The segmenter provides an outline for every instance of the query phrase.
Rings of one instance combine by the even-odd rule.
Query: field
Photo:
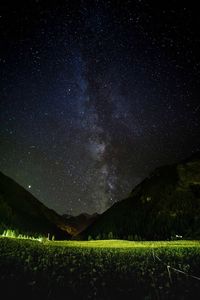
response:
[[[6,295],[5,299],[13,299],[18,297],[30,299],[108,299],[182,299],[197,299],[200,294],[200,241],[194,241],[146,242],[139,242],[112,240],[102,241],[47,241],[43,242],[20,239],[0,237],[0,285],[1,293]]]

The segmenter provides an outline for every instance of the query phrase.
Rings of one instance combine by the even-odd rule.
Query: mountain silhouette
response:
[[[159,167],[137,186],[133,190],[128,198],[116,203],[110,208],[97,218],[98,219],[83,232],[79,236],[79,238],[88,239],[88,238],[99,239],[115,238],[137,240],[161,240],[170,239],[177,236],[181,236],[184,238],[191,238],[200,239],[200,152],[187,159],[176,164]]]
[[[22,234],[35,235],[55,236],[56,239],[68,239],[72,236],[69,233],[70,229],[62,216],[58,215],[54,210],[48,208],[34,197],[31,193],[26,190],[14,181],[0,172],[0,228],[1,234],[4,229],[11,229],[16,231]]]

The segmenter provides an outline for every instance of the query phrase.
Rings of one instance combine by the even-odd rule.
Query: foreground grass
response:
[[[19,296],[24,296],[31,299],[126,299],[197,299],[196,295],[200,294],[200,281],[188,275],[200,276],[200,241],[146,242],[136,242],[112,240],[106,241],[59,241],[49,242],[47,241],[43,243],[36,241],[5,238],[0,238],[0,277],[1,293],[6,292],[7,299]],[[185,273],[179,273],[172,268],[174,268]]]
[[[200,247],[200,241],[187,240],[165,241],[144,241],[138,242],[138,241],[116,240],[95,240],[91,241],[59,241],[49,242],[49,245],[56,246],[72,247],[91,248],[133,248],[131,249],[138,248],[158,248],[162,247],[166,248],[171,247]]]

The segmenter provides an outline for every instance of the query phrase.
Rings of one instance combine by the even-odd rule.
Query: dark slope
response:
[[[129,198],[115,204],[103,214],[90,226],[82,233],[81,238],[87,239],[89,235],[93,238],[107,238],[144,239],[150,240],[161,239],[169,239],[176,234],[181,235],[185,238],[200,238],[200,153],[180,163],[169,166],[165,166],[157,169],[147,178],[133,190]]]
[[[64,219],[60,216],[54,211],[48,208],[40,202],[31,194],[13,180],[1,173],[0,174],[0,227],[1,231],[6,228],[17,230],[21,233],[34,235],[43,234],[48,235],[46,234],[54,235],[58,239],[65,239],[71,237],[67,232],[69,229],[66,224]]]

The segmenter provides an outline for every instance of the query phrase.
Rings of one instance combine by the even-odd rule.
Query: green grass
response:
[[[0,240],[0,281],[1,291],[7,293],[7,299],[19,296],[29,299],[96,299],[100,300],[119,299],[150,299],[154,300],[159,299],[196,299],[196,295],[200,294],[200,281],[185,274],[200,276],[200,241],[189,241],[137,242],[116,240],[96,241],[39,241],[1,237]],[[170,276],[167,268],[167,264],[186,273],[187,274],[179,273],[170,268]]]
[[[173,247],[200,247],[200,241],[183,240],[169,241],[144,241],[140,242],[136,241],[116,240],[96,240],[92,241],[59,241],[49,242],[48,245],[55,246],[73,247],[90,248],[128,248],[132,249],[137,248],[153,248],[166,247],[164,248]]]

